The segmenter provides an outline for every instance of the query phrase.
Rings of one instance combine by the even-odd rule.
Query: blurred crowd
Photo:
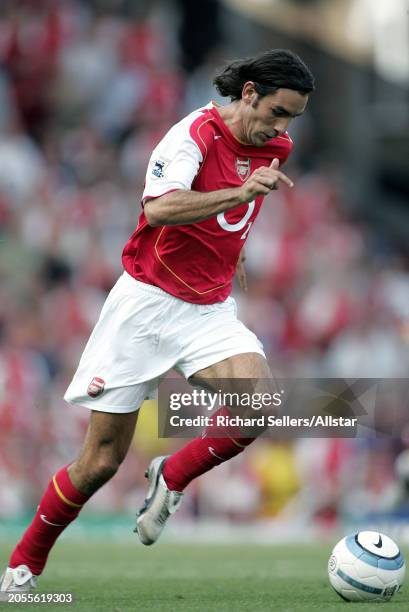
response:
[[[22,0],[2,3],[0,12],[0,519],[34,506],[52,471],[75,456],[87,425],[88,411],[66,406],[61,399],[106,296],[121,271],[121,250],[137,221],[146,166],[151,151],[170,125],[191,109],[209,101],[212,57],[194,71],[182,71],[174,10],[155,2],[154,9],[131,13],[96,10],[93,2]],[[409,364],[409,275],[404,259],[369,228],[347,217],[343,203],[343,175],[317,168],[306,171],[290,163],[288,170],[296,185],[293,190],[282,190],[267,198],[248,243],[246,264],[250,290],[245,294],[235,289],[241,319],[260,337],[276,374],[291,377],[406,378]],[[210,515],[238,519],[276,516],[283,512],[302,512],[328,523],[353,506],[370,511],[380,509],[380,493],[394,487],[401,472],[393,466],[409,440],[396,440],[304,440],[276,443],[261,440],[241,456],[192,485],[184,516]],[[154,452],[174,449],[179,442],[157,440],[152,425],[154,407],[145,405],[134,446],[118,475],[89,504],[94,511],[133,511],[144,492],[143,471]],[[241,54],[231,48],[226,57]]]

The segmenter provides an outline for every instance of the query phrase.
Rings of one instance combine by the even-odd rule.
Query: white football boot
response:
[[[162,472],[167,456],[161,456],[152,460],[145,474],[149,482],[149,487],[146,499],[144,504],[137,515],[135,531],[144,545],[150,545],[156,542],[160,535],[169,517],[179,509],[183,497],[183,493],[169,490],[163,477]]]
[[[26,593],[32,591],[37,585],[37,576],[33,575],[32,573],[26,565],[20,565],[15,568],[8,567],[0,579],[0,601],[5,601],[8,597],[7,593]]]

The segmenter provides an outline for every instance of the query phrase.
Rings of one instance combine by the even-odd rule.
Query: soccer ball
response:
[[[387,601],[400,589],[405,573],[405,561],[396,543],[386,535],[371,531],[363,531],[345,537],[336,544],[329,559],[328,566],[328,572],[330,583],[335,590],[345,601]]]

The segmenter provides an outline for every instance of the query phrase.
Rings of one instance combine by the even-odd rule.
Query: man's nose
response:
[[[285,133],[288,127],[289,123],[289,119],[285,118],[280,118],[276,120],[274,124],[274,128],[278,133],[278,135],[281,135]]]

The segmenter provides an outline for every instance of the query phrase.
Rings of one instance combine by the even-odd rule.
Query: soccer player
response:
[[[138,226],[123,250],[124,272],[108,296],[65,397],[67,402],[90,409],[89,428],[79,457],[53,476],[40,502],[34,519],[13,551],[0,585],[1,591],[27,591],[33,588],[46,563],[49,552],[60,533],[75,519],[88,499],[115,474],[131,443],[141,402],[155,391],[161,378],[173,367],[190,381],[205,383],[206,379],[272,379],[262,347],[256,336],[237,319],[235,302],[230,296],[232,281],[237,265],[242,276],[240,255],[265,196],[280,186],[291,188],[293,183],[279,168],[291,152],[292,142],[286,130],[291,120],[303,113],[315,83],[310,71],[300,58],[290,51],[275,49],[248,59],[233,61],[213,81],[222,96],[230,97],[230,103],[222,107],[212,103],[193,112],[170,129],[153,152],[149,163]],[[145,504],[137,516],[136,530],[143,544],[151,544],[157,540],[167,519],[180,505],[184,488],[194,478],[240,453],[254,438],[220,436],[209,430],[171,456],[154,458],[147,471],[150,486]]]

